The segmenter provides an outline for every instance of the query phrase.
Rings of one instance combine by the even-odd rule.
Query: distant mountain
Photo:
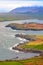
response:
[[[42,14],[43,12],[43,7],[39,6],[41,7],[37,6],[33,6],[35,7],[21,7],[11,10],[10,13],[15,14],[20,14],[24,13],[22,14],[26,13],[24,14],[31,13],[37,14],[35,13]]]
[[[14,9],[7,13],[0,13],[0,21],[8,21],[17,20],[21,20],[32,19],[36,19],[43,20],[43,7],[42,6],[38,7],[40,6],[33,6],[35,7],[31,6],[33,7],[21,7]]]

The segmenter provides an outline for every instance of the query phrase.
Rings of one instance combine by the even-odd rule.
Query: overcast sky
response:
[[[0,12],[7,12],[15,8],[25,6],[43,6],[43,0],[0,0]]]

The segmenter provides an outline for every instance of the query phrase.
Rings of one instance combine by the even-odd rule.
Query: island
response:
[[[11,23],[7,25],[6,26],[6,27],[10,27],[14,30],[35,30],[33,31],[43,30],[43,24],[39,23],[29,22],[31,23],[21,23],[23,24],[17,23]]]

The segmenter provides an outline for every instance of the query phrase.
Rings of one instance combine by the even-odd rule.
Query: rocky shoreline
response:
[[[32,41],[36,40],[35,35],[31,35],[19,34],[14,35],[17,37],[23,38],[27,40]]]
[[[30,49],[24,49],[16,47],[11,48],[14,50],[18,50],[24,52],[28,53],[26,52],[35,53],[43,53],[43,51],[42,50],[38,50]]]
[[[18,37],[25,38],[23,39],[30,40],[27,42],[25,42],[16,46],[17,47],[12,47],[13,50],[18,50],[24,52],[28,53],[26,52],[34,53],[38,53],[43,54],[43,50],[39,50],[33,49],[28,48],[30,49],[26,48],[22,48],[22,45],[25,45],[30,41],[33,42],[31,41],[36,41],[38,38],[37,39],[35,35],[27,35],[17,34],[14,36]]]
[[[18,50],[26,53],[30,52],[31,53],[41,53],[39,54],[43,53],[43,50],[38,50],[32,49],[20,48],[21,45],[24,45],[22,44],[17,45],[16,47],[12,47],[13,50]]]

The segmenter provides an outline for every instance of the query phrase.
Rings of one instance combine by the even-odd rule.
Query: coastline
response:
[[[30,52],[31,53],[41,53],[39,54],[43,53],[43,50],[40,50],[32,49],[20,48],[21,45],[25,45],[24,44],[20,44],[15,47],[12,47],[12,50],[18,50],[26,53]]]
[[[30,42],[36,41],[41,40],[43,40],[43,39],[40,39],[40,36],[36,36],[28,35],[17,34],[14,36],[18,37],[23,38],[29,41],[24,42],[20,44],[20,42],[17,46],[13,47],[15,46],[12,47],[13,50],[17,50],[28,53],[28,52],[33,53],[38,53],[42,54],[43,52],[43,50],[39,49],[41,50],[36,49],[28,48],[21,47],[25,45],[26,45]],[[39,40],[37,40],[37,39],[38,39]],[[40,45],[40,44],[39,43],[39,45]]]

